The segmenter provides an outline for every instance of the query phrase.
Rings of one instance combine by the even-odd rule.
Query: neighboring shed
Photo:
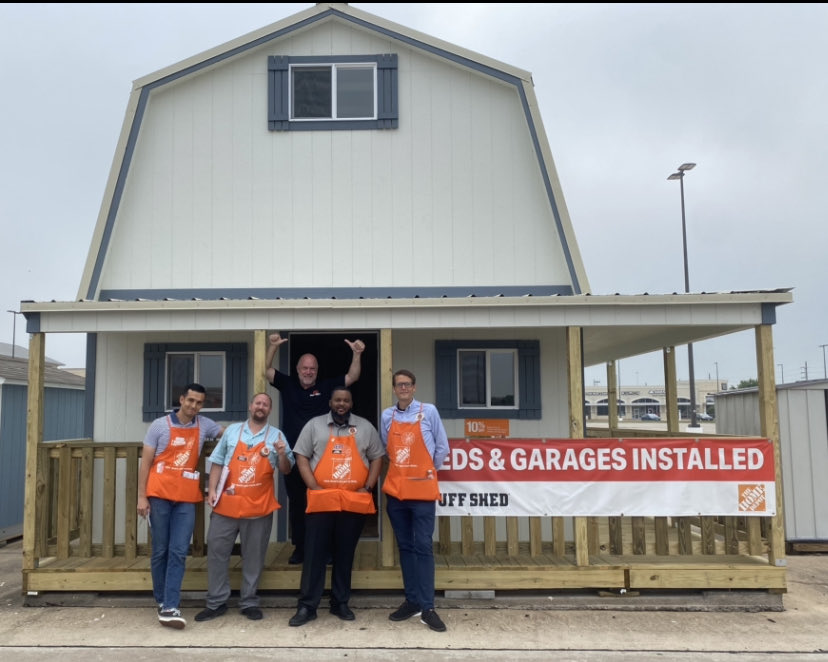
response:
[[[0,356],[0,458],[0,543],[22,535],[24,497],[28,382],[28,358]],[[85,378],[58,368],[56,363],[47,363],[44,367],[45,398],[44,413],[44,440],[71,439],[83,436],[83,429],[85,398]]]
[[[784,384],[777,387],[777,394],[782,465],[786,540],[796,549],[805,550],[809,543],[816,543],[823,549],[828,549],[828,482],[825,478],[828,474],[828,381],[823,379]],[[757,388],[716,393],[717,433],[736,435],[759,435],[759,398]]]

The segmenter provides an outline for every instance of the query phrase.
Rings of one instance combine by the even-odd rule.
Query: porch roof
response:
[[[588,366],[725,335],[776,322],[776,307],[794,301],[790,288],[718,293],[611,295],[524,296],[482,296],[426,298],[317,298],[265,299],[249,298],[81,301],[67,302],[21,302],[20,310],[26,316],[28,333],[81,333],[180,332],[299,329],[304,330],[347,330],[463,328],[480,329],[583,327],[584,363]]]

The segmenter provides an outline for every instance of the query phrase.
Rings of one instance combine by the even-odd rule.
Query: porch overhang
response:
[[[547,328],[582,327],[584,365],[589,366],[747,330],[762,324],[775,324],[777,306],[793,302],[790,288],[761,291],[687,294],[444,297],[438,298],[394,298],[214,299],[48,302],[20,302],[29,333],[95,333],[236,331],[264,329],[343,330],[466,328],[471,329]]]

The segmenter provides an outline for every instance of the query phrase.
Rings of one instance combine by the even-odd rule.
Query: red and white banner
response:
[[[745,438],[626,438],[619,439],[450,439],[451,452],[438,473],[441,495],[437,508],[437,515],[508,516],[770,516],[776,513],[773,443],[768,439]]]

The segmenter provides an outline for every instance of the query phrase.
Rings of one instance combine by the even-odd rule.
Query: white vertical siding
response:
[[[261,48],[215,68],[154,90],[147,106],[124,191],[101,283],[104,289],[279,287],[330,287],[492,285],[567,285],[571,282],[517,88],[352,26],[330,23]],[[389,52],[399,54],[399,128],[395,130],[275,132],[266,130],[267,55],[377,54]]]
[[[778,391],[781,447],[783,460],[783,480],[786,522],[786,533],[788,540],[828,540],[828,440],[828,430],[826,419],[825,391],[821,389],[784,389]]]

